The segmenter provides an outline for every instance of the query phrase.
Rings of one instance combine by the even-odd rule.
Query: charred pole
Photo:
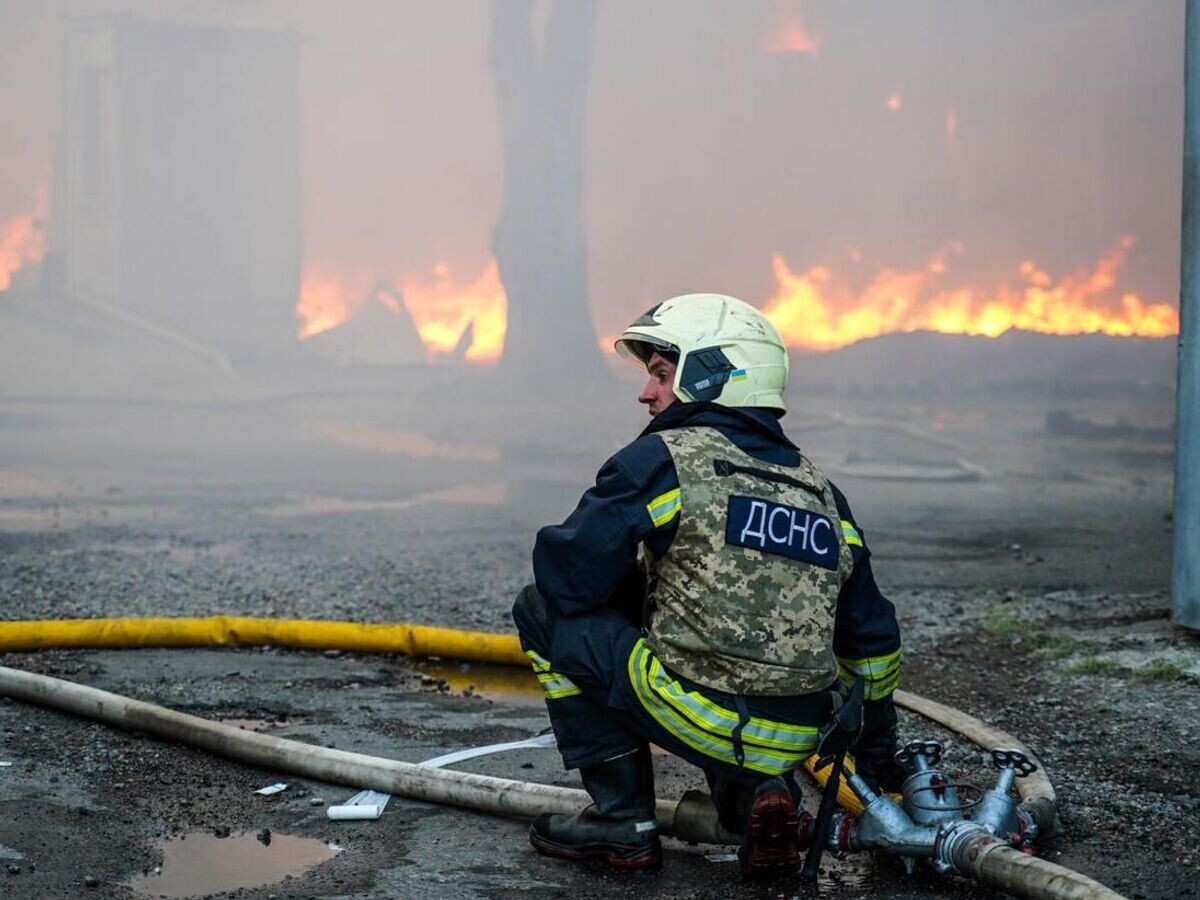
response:
[[[1200,339],[1200,0],[1188,0],[1186,7],[1185,46],[1185,77],[1180,322],[1177,392],[1177,434],[1175,464],[1173,568],[1172,575],[1173,621],[1180,626],[1200,631],[1200,348],[1196,345]]]
[[[541,51],[534,37],[531,0],[494,0],[491,10],[491,53],[496,82],[504,162],[503,209],[493,232],[492,245],[508,301],[508,317],[501,369],[517,382],[547,381],[543,373],[554,372],[554,380],[593,380],[604,374],[588,303],[583,207],[584,125],[596,9],[594,0],[560,0],[551,7]]]

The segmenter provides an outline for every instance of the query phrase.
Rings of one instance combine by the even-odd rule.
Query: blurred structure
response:
[[[358,364],[379,365],[391,365],[405,363],[421,363],[426,361],[425,349],[402,294],[390,283],[381,281],[374,284],[360,305],[360,312],[351,320],[337,327],[318,333],[311,338],[309,346],[316,354],[342,366]]]
[[[1200,169],[1200,1],[1188,0],[1185,33],[1185,125],[1184,129],[1180,330],[1177,402],[1177,436],[1175,471],[1173,570],[1172,577],[1173,621],[1180,626],[1200,630],[1200,408],[1200,349],[1196,346],[1200,335]]]
[[[66,298],[109,307],[224,354],[236,362],[291,351],[295,327],[293,310],[300,274],[299,103],[297,84],[298,38],[293,32],[204,27],[167,23],[122,15],[71,19],[66,24],[62,118],[50,218],[50,248],[42,277],[49,290]]]
[[[509,306],[502,364],[514,381],[537,381],[540,372],[554,371],[557,382],[593,380],[606,374],[599,355],[588,300],[583,209],[584,128],[595,20],[594,0],[560,0],[553,5],[540,53],[532,25],[533,4],[527,0],[494,0],[492,7],[492,60],[496,78],[504,156],[504,206],[491,240]]]

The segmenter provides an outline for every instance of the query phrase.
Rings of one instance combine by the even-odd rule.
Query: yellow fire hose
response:
[[[368,624],[338,621],[278,619],[229,616],[195,618],[170,617],[79,619],[36,621],[0,622],[0,652],[28,651],[64,648],[94,648],[98,649],[209,646],[242,647],[267,645],[308,649],[331,649],[376,653],[397,653],[410,656],[434,656],[499,664],[528,666],[528,662],[515,636],[466,631],[411,624]]]
[[[118,649],[160,647],[235,647],[268,646],[378,653],[396,653],[408,656],[434,657],[528,668],[528,661],[515,635],[466,631],[405,623],[373,624],[325,620],[280,619],[221,615],[208,617],[171,617],[38,620],[0,622],[0,653],[69,648]],[[898,690],[895,694],[897,704],[921,714],[967,736],[988,750],[997,747],[1014,747],[1034,755],[1016,739],[950,707]],[[1053,788],[1041,769],[1036,774],[1017,783],[1023,802],[1038,798],[1055,799]],[[843,781],[839,791],[839,804],[857,815],[863,811],[859,800]],[[828,772],[815,772],[811,758],[805,765],[810,774],[823,786]]]
[[[215,616],[202,618],[127,618],[0,622],[0,652],[72,648],[134,648],[204,646],[244,647],[265,645],[437,657],[505,665],[527,666],[528,662],[515,636],[405,624],[378,625],[333,621]],[[0,668],[0,695],[46,704],[180,741],[196,734],[199,721],[180,714],[121,698],[123,712],[103,715],[104,699],[116,696],[56,680]],[[1085,876],[999,846],[987,855],[992,862],[975,875],[983,882],[1026,897],[1120,899],[1118,895]],[[472,781],[472,807],[500,812],[525,813],[539,803],[572,807],[577,803],[575,792],[454,772],[451,781]],[[426,787],[424,771],[411,784],[406,764],[358,758],[352,761],[338,759],[323,775],[327,780],[372,785],[365,770],[384,764],[390,771],[381,788],[413,796],[438,802],[464,803],[461,783],[444,792]],[[988,750],[1001,746],[1017,748],[1033,756],[1016,738],[958,710],[898,689],[895,702],[957,732]],[[317,747],[284,748],[293,743],[249,734],[248,743],[265,745],[249,750],[222,726],[212,723],[213,738],[194,742],[210,750],[261,765],[266,763],[268,744],[301,771],[305,754],[320,756],[329,752]],[[680,804],[659,800],[660,817],[671,822],[670,831],[694,839],[717,838],[710,805],[686,796]],[[1023,803],[1036,806],[1041,821],[1053,821],[1055,793],[1042,768],[1017,784]],[[838,802],[856,814],[861,812],[861,804],[843,781]],[[805,766],[819,783],[826,780],[809,759]],[[166,724],[150,726],[161,719],[173,720]]]

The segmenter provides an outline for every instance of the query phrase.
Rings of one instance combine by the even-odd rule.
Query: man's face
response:
[[[639,402],[647,405],[650,417],[656,416],[678,400],[673,391],[673,387],[677,365],[669,361],[654,351],[647,363],[648,379],[638,398]]]

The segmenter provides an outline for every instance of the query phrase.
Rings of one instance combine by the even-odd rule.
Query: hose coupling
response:
[[[852,843],[852,835],[859,821],[859,817],[840,809],[833,816],[826,839],[826,850],[836,858],[840,859],[855,849]]]
[[[935,869],[942,874],[953,872],[978,879],[978,872],[982,857],[993,847],[1006,845],[979,824],[965,820],[941,826],[938,833],[932,862]]]

